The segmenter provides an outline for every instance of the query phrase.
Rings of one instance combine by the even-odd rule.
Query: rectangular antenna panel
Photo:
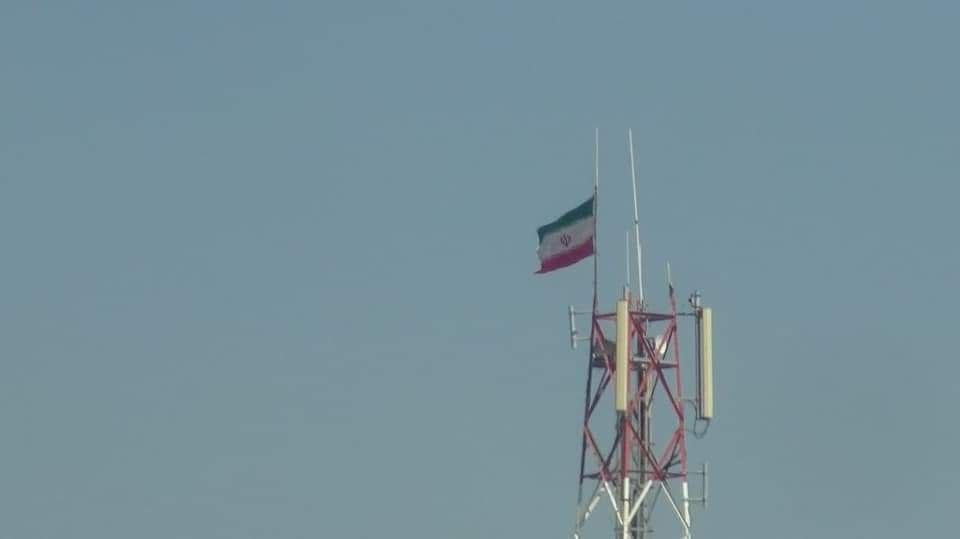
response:
[[[698,368],[700,391],[699,399],[700,403],[699,415],[701,419],[711,419],[714,413],[713,390],[712,330],[712,308],[703,308],[698,322],[700,326],[698,331],[700,339],[699,346],[700,355]]]
[[[615,406],[617,411],[622,412],[626,411],[627,407],[629,378],[630,336],[628,301],[624,299],[617,301],[616,314],[616,349],[615,394]]]

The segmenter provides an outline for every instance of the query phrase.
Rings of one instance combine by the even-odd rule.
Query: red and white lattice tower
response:
[[[688,469],[687,438],[689,433],[700,435],[695,426],[706,427],[713,415],[712,340],[712,310],[701,306],[698,292],[690,297],[688,310],[680,312],[668,270],[668,308],[656,311],[650,309],[642,294],[642,280],[638,283],[640,296],[633,298],[627,286],[613,308],[600,309],[595,292],[592,312],[577,313],[570,309],[571,341],[574,347],[579,339],[573,320],[577,314],[589,315],[591,319],[579,475],[578,503],[573,538],[581,539],[596,535],[585,525],[601,504],[612,508],[616,539],[650,539],[652,519],[659,511],[671,516],[658,517],[658,523],[669,519],[678,524],[680,538],[691,539],[691,503],[706,503],[706,466],[691,474]],[[683,318],[692,321],[694,332],[691,342],[696,361],[687,367],[696,373],[696,399],[684,399],[680,328]],[[702,495],[697,499],[691,499],[688,475],[702,476]],[[675,533],[658,531],[658,536],[676,537]],[[633,165],[631,136],[631,170]]]

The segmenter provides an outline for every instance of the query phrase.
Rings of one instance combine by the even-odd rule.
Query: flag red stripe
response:
[[[572,249],[563,252],[559,254],[541,261],[541,269],[535,273],[541,274],[549,272],[569,266],[593,254],[594,254],[593,237],[589,239]]]

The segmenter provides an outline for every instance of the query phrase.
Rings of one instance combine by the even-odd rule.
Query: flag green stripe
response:
[[[568,226],[575,222],[593,215],[594,198],[592,197],[580,205],[566,213],[556,220],[548,224],[539,227],[537,231],[540,243],[546,235]]]

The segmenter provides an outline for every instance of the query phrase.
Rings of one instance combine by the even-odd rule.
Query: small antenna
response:
[[[577,347],[577,342],[579,335],[576,326],[575,319],[576,313],[573,305],[569,305],[568,311],[569,319],[570,341],[571,349],[575,350]]]
[[[626,279],[625,283],[628,289],[631,283],[630,278],[631,269],[630,258],[630,233],[629,228],[626,232]]]
[[[672,297],[674,293],[674,287],[672,279],[670,262],[668,260],[666,263],[666,275],[668,288],[668,292]]]
[[[693,498],[689,502],[701,504],[706,509],[708,505],[709,487],[708,465],[706,461],[701,464],[701,470],[697,472],[689,472],[693,475],[697,475],[701,476],[701,496],[699,499]]]

